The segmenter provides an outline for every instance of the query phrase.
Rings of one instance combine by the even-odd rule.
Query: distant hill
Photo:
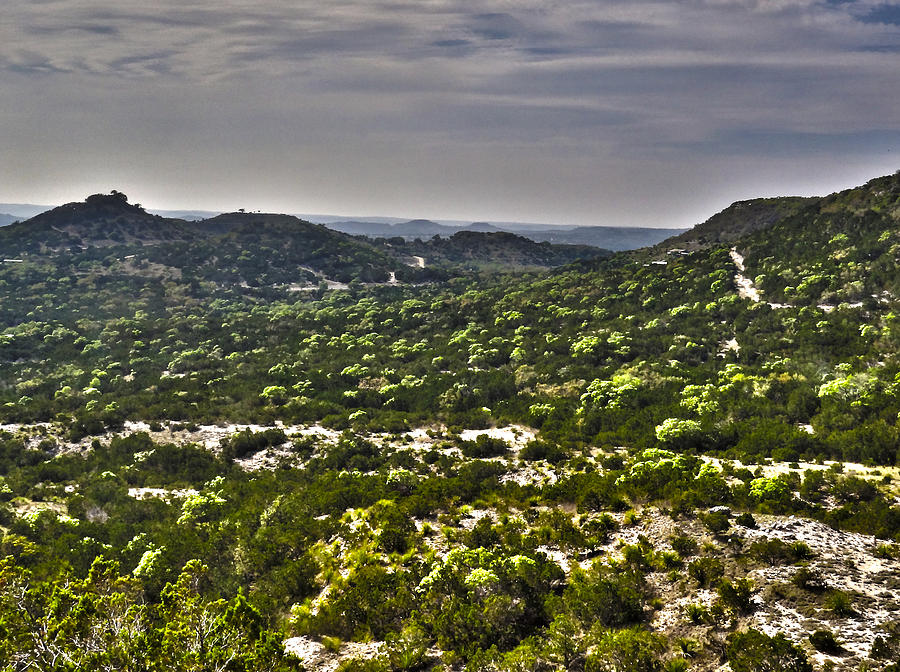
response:
[[[631,250],[654,245],[665,239],[683,233],[686,229],[601,226],[575,226],[511,222],[489,222],[481,221],[469,223],[446,220],[436,221],[425,219],[404,220],[400,218],[375,216],[350,219],[329,215],[292,215],[298,219],[321,224],[332,230],[350,235],[374,238],[402,237],[408,239],[428,239],[436,236],[449,237],[461,231],[490,232],[504,231],[527,237],[533,241],[569,245],[584,245],[617,251]],[[0,227],[52,210],[54,206],[0,203]],[[220,215],[217,211],[147,209],[147,214],[190,222],[207,220]]]
[[[56,206],[48,205],[12,203],[0,203],[0,212],[13,216],[17,219],[22,220],[30,218],[36,215],[51,209]]]
[[[391,253],[410,263],[422,263],[426,269],[450,271],[461,267],[467,270],[517,270],[551,268],[564,265],[577,260],[586,260],[609,257],[613,252],[589,246],[558,245],[545,242],[538,243],[523,236],[501,231],[485,232],[462,230],[447,238],[437,237],[426,240],[379,239],[374,242],[383,246]]]
[[[199,281],[254,286],[300,283],[314,284],[325,278],[338,282],[362,281],[367,282],[387,281],[392,273],[415,280],[420,273],[365,242],[291,216],[233,213],[195,222],[153,215],[128,202],[126,195],[115,192],[90,196],[82,203],[70,203],[40,214],[29,220],[0,228],[0,246],[6,253],[27,259],[68,252],[71,257],[53,257],[58,264],[78,263],[82,256],[106,262],[98,268],[102,273],[173,278],[189,275]],[[116,269],[114,259],[132,260]]]
[[[152,214],[159,215],[163,217],[181,219],[187,221],[198,221],[211,218],[222,213],[219,211],[190,210],[169,210],[147,209]]]
[[[542,231],[528,231],[521,234],[526,236],[538,242],[547,242],[572,245],[588,245],[616,251],[632,250],[657,244],[661,241],[684,232],[685,229],[663,228],[593,226],[595,227],[579,227],[568,230],[561,230],[549,229]]]
[[[98,194],[88,197],[84,203],[70,203],[42,213],[28,220],[4,228],[0,233],[0,241],[4,242],[7,249],[18,249],[23,252],[36,252],[93,246],[98,247],[139,242],[143,244],[184,239],[188,236],[184,221],[164,218],[148,213],[138,206],[129,204],[125,195],[115,191],[109,195]]]
[[[435,236],[450,237],[462,231],[485,232],[510,232],[537,242],[548,242],[557,244],[589,246],[616,251],[630,250],[653,245],[665,239],[683,233],[686,229],[599,226],[585,227],[570,227],[530,224],[477,222],[464,226],[453,226],[420,219],[401,223],[384,223],[368,221],[348,221],[325,223],[330,228],[352,235],[362,235],[373,238],[400,237],[410,240],[431,238]]]
[[[267,294],[344,287],[353,282],[390,285],[439,281],[480,271],[535,269],[564,265],[576,259],[592,259],[607,253],[600,250],[539,244],[509,233],[476,233],[403,247],[396,238],[379,240],[351,236],[285,214],[227,213],[196,221],[159,216],[129,202],[126,195],[116,191],[57,207],[29,219],[0,228],[0,246],[4,257],[23,260],[8,269],[15,285],[31,274],[53,278],[66,278],[90,295],[98,282],[117,288],[116,301],[128,301],[142,292],[158,293],[163,282],[168,287],[165,301],[181,301],[185,293],[197,299],[225,291]],[[8,305],[8,317],[19,313],[21,306]],[[410,222],[409,227],[422,227],[426,222]]]
[[[455,227],[437,223],[430,220],[417,219],[405,222],[393,223],[387,223],[375,221],[346,221],[332,222],[324,224],[330,229],[351,235],[362,235],[373,238],[390,237],[402,237],[411,239],[418,238],[430,238],[436,235],[448,237],[461,230],[464,227]]]

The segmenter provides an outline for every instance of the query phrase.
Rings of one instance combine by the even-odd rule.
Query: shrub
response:
[[[779,538],[754,542],[749,549],[750,555],[772,567],[782,564],[786,564],[792,560],[793,556],[790,546]]]
[[[813,672],[813,668],[803,650],[789,641],[781,632],[773,638],[756,630],[751,629],[745,632],[735,633],[728,638],[726,658],[733,672]]]
[[[808,560],[814,557],[814,553],[810,547],[804,541],[797,541],[790,545],[790,553],[794,562],[804,560]]]
[[[664,570],[672,570],[680,568],[683,564],[681,557],[677,553],[670,551],[662,551],[657,556],[657,566]]]
[[[336,672],[390,672],[390,668],[388,664],[384,659],[379,657],[366,659],[357,657],[352,657],[341,661],[336,669]]]
[[[701,588],[709,587],[724,574],[724,566],[722,562],[716,558],[707,557],[703,557],[688,564],[688,572],[691,577],[695,579]]]
[[[839,617],[845,617],[854,615],[856,613],[853,607],[851,598],[846,592],[839,590],[833,590],[827,597],[825,603],[826,607]]]
[[[798,568],[791,578],[791,582],[797,587],[805,590],[816,591],[825,589],[825,583],[819,572],[805,565]]]
[[[583,623],[588,624],[597,622],[607,627],[617,627],[641,621],[643,615],[641,575],[633,570],[617,570],[596,561],[588,570],[573,570],[569,584],[563,594],[563,603],[570,612]]]
[[[658,656],[665,650],[664,640],[660,636],[635,627],[605,633],[586,659],[585,672],[659,672],[662,668],[662,663]]]
[[[392,672],[410,672],[421,668],[426,661],[429,642],[424,632],[416,626],[411,626],[403,629],[400,633],[391,633],[386,638],[386,654]]]
[[[727,579],[723,579],[720,583],[717,592],[721,601],[727,608],[731,609],[738,614],[746,614],[752,611],[753,607],[752,601],[753,585],[749,579],[745,578],[741,578],[733,582]]]
[[[810,642],[816,650],[829,654],[837,654],[844,650],[839,643],[832,632],[827,630],[817,630],[808,636]]]
[[[670,536],[670,542],[673,549],[678,553],[680,557],[685,558],[695,554],[698,549],[698,544],[693,538],[686,536]]]
[[[495,438],[485,434],[481,434],[473,441],[462,441],[460,447],[464,456],[473,459],[480,459],[504,456],[508,454],[510,450],[510,445],[501,439]]]
[[[281,445],[287,441],[287,437],[281,429],[269,429],[254,434],[249,428],[235,434],[228,439],[222,441],[223,457],[227,459],[240,459],[265,448]]]
[[[667,661],[663,669],[666,672],[687,672],[690,666],[689,661],[684,658],[674,658]]]
[[[718,511],[700,515],[703,523],[712,534],[717,535],[724,533],[731,527],[731,523],[727,514]]]
[[[326,650],[332,653],[335,653],[339,651],[342,645],[342,641],[340,637],[330,636],[324,636],[320,639],[322,644]]]
[[[552,464],[556,464],[566,459],[566,454],[558,445],[539,440],[534,440],[525,445],[519,453],[519,457],[523,460],[527,461],[544,460]]]
[[[708,609],[703,605],[699,603],[690,603],[685,606],[685,613],[691,622],[696,625],[702,624],[710,621],[710,614]]]
[[[756,521],[752,514],[748,512],[744,512],[737,516],[736,520],[737,524],[750,529],[756,529],[757,525]]]

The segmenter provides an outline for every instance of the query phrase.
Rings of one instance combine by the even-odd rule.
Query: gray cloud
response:
[[[476,11],[464,0],[297,2],[225,0],[214,5],[190,0],[160,0],[151,6],[131,0],[8,0],[0,26],[0,125],[7,143],[0,201],[82,198],[76,190],[133,186],[140,201],[162,207],[244,207],[230,200],[246,189],[260,207],[456,217],[547,219],[575,223],[661,223],[659,217],[687,218],[762,190],[829,189],[896,166],[900,128],[899,3],[880,0],[685,0],[611,1],[483,0]]]

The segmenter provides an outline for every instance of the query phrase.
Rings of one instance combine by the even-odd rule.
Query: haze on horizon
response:
[[[566,0],[482,0],[476,9],[463,0],[307,2],[161,0],[151,6],[134,0],[8,0],[0,22],[0,125],[4,139],[0,202],[64,203],[116,188],[148,208],[351,214],[590,225],[689,227],[736,200],[760,196],[825,194],[900,169],[900,0]]]

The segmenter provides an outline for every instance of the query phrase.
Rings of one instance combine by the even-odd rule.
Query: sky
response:
[[[734,201],[761,196],[824,194],[900,170],[900,0],[396,0],[154,0],[3,0],[0,29],[0,202],[63,203],[116,189],[148,208],[271,211],[596,225],[686,227],[702,221]]]

